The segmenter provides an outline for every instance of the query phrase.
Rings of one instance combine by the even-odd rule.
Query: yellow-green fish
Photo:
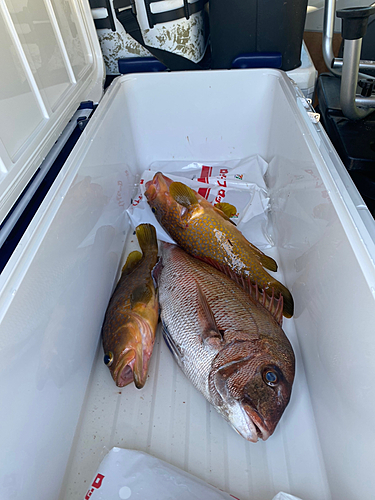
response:
[[[269,296],[283,296],[284,307],[283,315],[290,318],[293,314],[294,306],[292,295],[286,287],[270,275],[264,268],[274,271],[278,269],[275,261],[266,255],[248,241],[236,227],[229,218],[231,205],[224,204],[214,207],[206,200],[191,188],[180,182],[174,182],[159,171],[151,181],[147,182],[145,195],[157,220],[178,245],[192,255],[213,265],[219,269],[228,268],[240,276],[248,278]]]
[[[108,367],[117,386],[122,387],[134,381],[137,388],[142,388],[146,381],[149,362],[153,348],[158,320],[159,311],[157,293],[151,273],[157,262],[158,248],[155,227],[149,224],[141,224],[136,229],[136,234],[142,253],[135,251],[130,253],[122,270],[122,274],[110,300],[105,317],[102,330],[102,337],[104,352],[104,362]]]

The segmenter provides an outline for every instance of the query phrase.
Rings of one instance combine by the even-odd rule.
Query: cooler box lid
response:
[[[82,101],[90,100],[96,102],[100,101],[103,91],[104,65],[89,5],[87,0],[5,0],[0,3],[0,117],[0,223],[3,221]]]

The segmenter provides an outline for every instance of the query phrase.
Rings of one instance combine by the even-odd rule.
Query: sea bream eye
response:
[[[112,365],[114,357],[112,352],[108,352],[110,353],[106,353],[104,357],[104,362],[108,367]]]
[[[154,214],[156,213],[156,211],[155,207],[151,207],[153,208],[151,209]]]
[[[268,369],[264,371],[263,375],[263,379],[266,384],[272,387],[273,386],[274,386],[278,383],[279,379],[279,378],[277,374],[274,370]]]

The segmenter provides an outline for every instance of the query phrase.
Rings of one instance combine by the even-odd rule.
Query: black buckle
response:
[[[135,16],[136,14],[136,9],[135,0],[114,0],[113,2],[113,6],[117,14],[124,11],[125,10],[129,10],[130,8],[132,12]]]
[[[102,7],[106,8],[108,13],[108,17],[103,19],[95,19],[94,22],[96,29],[111,29],[112,31],[116,31],[116,28],[112,13],[112,9],[111,7],[110,0],[89,0],[90,5],[91,9],[99,8]]]
[[[162,0],[144,0],[150,29],[151,29],[157,24],[173,21],[183,18],[189,19],[191,15],[200,11],[203,10],[204,6],[208,0],[199,0],[193,3],[189,3],[188,0],[183,0],[183,7],[169,11],[160,13],[152,13],[150,5],[155,2],[164,1]]]

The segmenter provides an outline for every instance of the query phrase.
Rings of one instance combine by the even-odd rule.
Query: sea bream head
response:
[[[279,341],[273,343],[270,339],[257,341],[237,340],[230,343],[219,352],[213,362],[209,378],[210,389],[216,396],[217,405],[219,410],[237,432],[247,440],[255,442],[259,439],[265,440],[272,435],[290,399],[295,369],[295,363],[293,351],[288,341],[281,345]]]

